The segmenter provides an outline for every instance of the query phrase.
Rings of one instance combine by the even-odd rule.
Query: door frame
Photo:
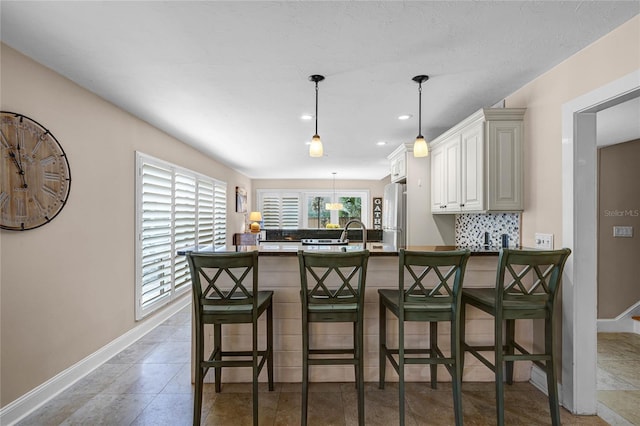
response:
[[[571,248],[573,253],[566,262],[562,285],[562,305],[563,313],[562,336],[562,404],[573,413],[583,415],[595,415],[597,411],[596,367],[597,363],[597,163],[596,113],[600,111],[640,96],[640,69],[570,101],[562,105],[562,236],[563,246]]]

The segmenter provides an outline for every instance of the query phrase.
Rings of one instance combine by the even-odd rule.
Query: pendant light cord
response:
[[[315,81],[315,90],[316,94],[315,105],[315,135],[318,135],[318,89],[318,81]]]
[[[421,110],[421,104],[422,86],[422,82],[419,82],[419,131],[418,138],[420,138],[422,137],[421,128],[421,115],[422,117]]]

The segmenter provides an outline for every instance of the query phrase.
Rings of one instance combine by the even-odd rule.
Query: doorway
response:
[[[575,414],[595,415],[597,411],[596,371],[597,359],[597,329],[596,325],[597,285],[597,112],[604,110],[640,96],[640,69],[619,79],[564,104],[562,110],[562,135],[563,245],[572,249],[573,253],[567,262],[563,278],[562,373],[562,404]]]

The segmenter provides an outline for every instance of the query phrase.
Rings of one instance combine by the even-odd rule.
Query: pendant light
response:
[[[426,141],[422,135],[421,122],[421,103],[422,87],[422,83],[427,81],[430,78],[426,75],[417,75],[411,79],[419,84],[419,128],[418,135],[414,143],[413,151],[414,157],[424,157],[428,156],[428,147]]]
[[[318,82],[324,80],[324,76],[320,75],[309,75],[309,80],[315,83],[315,133],[312,138],[309,150],[309,155],[312,157],[323,157],[323,147],[322,142],[318,133]]]
[[[333,172],[333,195],[332,202],[328,203],[325,204],[325,209],[328,210],[342,210],[343,208],[343,204],[339,202],[336,202],[335,180],[335,178],[336,172]]]

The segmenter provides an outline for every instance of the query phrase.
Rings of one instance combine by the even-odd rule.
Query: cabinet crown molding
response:
[[[452,135],[460,131],[468,126],[481,121],[522,121],[527,108],[482,108],[460,122],[439,136],[435,138],[429,143],[430,149],[440,144]]]

